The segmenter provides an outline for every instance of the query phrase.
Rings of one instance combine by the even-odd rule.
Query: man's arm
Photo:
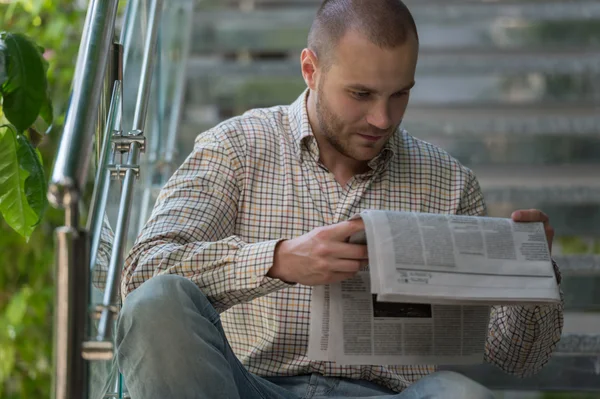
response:
[[[234,234],[237,215],[237,205],[240,195],[239,179],[243,174],[243,157],[237,156],[229,141],[215,129],[198,136],[194,150],[161,191],[153,212],[125,262],[121,292],[124,297],[152,276],[160,274],[176,274],[188,278],[200,287],[217,310],[223,311],[236,304],[247,302],[255,298],[289,286],[281,280],[268,277],[267,273],[272,265],[277,240],[254,243],[247,243]]]
[[[563,304],[561,299],[561,304],[540,306],[493,306],[491,312],[489,330],[485,350],[485,360],[500,367],[505,372],[523,377],[534,374],[540,370],[549,360],[561,336],[563,325]],[[475,176],[471,173],[462,198],[458,213],[469,215],[483,216],[487,214],[482,192]],[[558,281],[560,282],[560,273],[557,266],[553,262]]]

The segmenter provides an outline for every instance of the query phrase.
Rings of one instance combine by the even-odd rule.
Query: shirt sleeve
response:
[[[275,248],[279,240],[251,243],[245,242],[235,234],[238,203],[243,172],[243,157],[238,157],[229,140],[214,129],[199,136],[196,141],[194,150],[161,191],[151,216],[125,261],[121,290],[123,298],[152,276],[163,274],[175,274],[188,278],[200,288],[217,310],[221,312],[237,304],[247,302],[290,285],[286,283],[269,277],[267,273],[273,263]]]
[[[493,306],[491,310],[489,330],[485,348],[485,360],[500,367],[505,372],[523,377],[537,373],[549,360],[561,336],[563,325],[563,295],[561,290],[561,300],[559,304],[539,306],[530,305],[526,306]],[[458,211],[458,213],[477,216],[485,216],[487,212],[483,196],[478,181],[470,170],[469,176]],[[554,268],[557,280],[560,284],[560,271],[553,260]]]

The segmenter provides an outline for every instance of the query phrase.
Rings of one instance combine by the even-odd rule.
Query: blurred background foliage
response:
[[[52,342],[52,306],[54,298],[53,284],[54,267],[53,230],[62,223],[62,213],[50,207],[44,219],[34,232],[28,244],[0,218],[0,339],[0,397],[5,399],[22,398],[48,398],[51,390]],[[55,114],[55,122],[51,132],[38,147],[43,156],[45,169],[49,177],[63,123],[86,10],[87,2],[62,0],[1,0],[0,5],[1,31],[26,34],[40,45],[46,49],[44,56],[49,62],[48,78]]]

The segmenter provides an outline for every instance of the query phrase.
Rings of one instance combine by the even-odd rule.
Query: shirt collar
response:
[[[293,140],[294,148],[296,151],[298,156],[302,156],[303,144],[304,140],[308,137],[314,137],[309,121],[306,105],[309,92],[308,88],[290,105],[289,112],[289,118],[290,128]]]
[[[374,170],[381,168],[382,169],[387,168],[391,161],[395,155],[401,141],[401,136],[402,132],[399,127],[394,134],[390,138],[380,153],[368,163],[369,167]]]
[[[310,153],[317,162],[319,158],[318,146],[311,127],[309,121],[307,109],[307,101],[310,89],[306,89],[290,106],[289,111],[289,122],[293,143],[294,149],[298,157],[302,158],[305,152]],[[402,140],[402,130],[398,129],[396,133],[390,138],[380,153],[368,163],[369,167],[374,170],[387,166],[396,153]]]

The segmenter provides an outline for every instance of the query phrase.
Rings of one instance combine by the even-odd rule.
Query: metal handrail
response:
[[[131,48],[131,43],[133,36],[133,32],[135,27],[135,23],[136,17],[138,11],[140,0],[129,0],[127,3],[125,13],[125,23],[121,32],[120,43],[127,49]],[[125,70],[128,62],[128,58],[129,52],[125,52],[123,60],[123,69]]]
[[[67,209],[79,200],[86,179],[91,154],[94,129],[97,118],[103,83],[107,65],[106,61],[112,42],[118,4],[118,0],[93,0],[88,10],[74,76],[72,95],[49,187],[48,198],[54,206]]]
[[[111,150],[112,137],[115,131],[115,126],[120,127],[119,114],[120,105],[122,100],[122,82],[118,80],[114,82],[108,117],[108,123],[106,124],[95,178],[96,183],[92,196],[92,201],[90,207],[90,216],[88,220],[87,230],[91,232],[92,238],[90,257],[90,269],[95,266],[97,254],[100,246],[100,240],[106,206],[108,197],[110,182],[110,176],[106,167]]]
[[[100,317],[96,342],[105,342],[110,333],[112,314],[110,306],[113,302],[116,291],[116,284],[119,277],[122,263],[131,206],[133,189],[136,173],[141,146],[138,141],[133,140],[129,145],[129,152],[125,168],[123,183],[116,227],[107,280],[102,304],[103,308]],[[136,136],[143,135],[152,81],[153,60],[163,6],[163,0],[153,0],[151,4],[148,23],[149,33],[146,37],[141,74],[132,129],[128,136]]]
[[[65,209],[65,225],[56,229],[56,291],[55,298],[54,371],[53,398],[59,399],[83,398],[87,391],[88,379],[88,370],[82,355],[82,348],[85,338],[88,316],[87,308],[89,284],[89,235],[86,230],[80,228],[78,208],[86,178],[91,155],[94,132],[97,123],[117,12],[118,0],[92,0],[89,5],[79,49],[73,83],[73,90],[55,163],[49,186],[48,199],[56,207]]]

